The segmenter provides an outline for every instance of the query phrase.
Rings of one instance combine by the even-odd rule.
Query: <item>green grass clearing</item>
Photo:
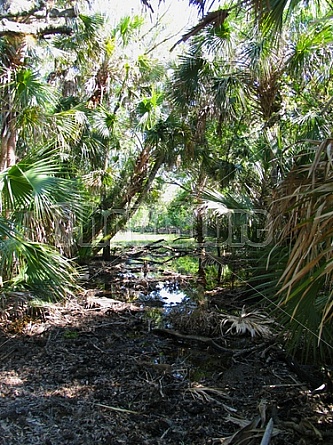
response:
[[[125,231],[123,232],[118,232],[115,237],[111,241],[111,245],[122,243],[127,244],[133,244],[148,243],[155,242],[159,240],[163,240],[171,243],[177,240],[177,244],[180,243],[187,243],[194,242],[194,238],[189,238],[179,239],[182,235],[174,234],[163,234],[145,233],[141,233],[129,231]]]

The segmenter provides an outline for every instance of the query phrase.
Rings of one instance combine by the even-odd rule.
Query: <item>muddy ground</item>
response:
[[[144,445],[265,444],[278,445],[287,444],[308,445],[333,443],[333,399],[328,383],[322,392],[314,388],[326,382],[320,370],[310,366],[298,368],[285,352],[275,334],[264,336],[226,332],[221,336],[221,311],[218,306],[233,313],[244,305],[236,291],[221,289],[206,294],[204,303],[180,306],[166,311],[160,299],[149,303],[137,297],[156,288],[156,279],[117,276],[95,264],[93,276],[110,274],[110,289],[95,287],[91,281],[86,283],[87,288],[77,300],[51,306],[36,314],[26,314],[18,320],[8,319],[1,324],[0,343],[0,445],[68,445],[127,444]],[[175,281],[187,282],[184,277],[173,277]]]

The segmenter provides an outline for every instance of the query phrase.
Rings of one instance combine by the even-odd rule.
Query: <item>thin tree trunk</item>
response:
[[[137,191],[138,195],[133,205],[128,208],[126,212],[122,213],[120,218],[114,218],[114,219],[107,228],[107,235],[103,237],[101,241],[102,243],[110,241],[116,234],[116,233],[124,228],[127,223],[136,212],[149,191],[152,184],[164,160],[164,155],[160,155],[155,162],[145,182],[140,191]]]
[[[86,247],[80,249],[81,256],[88,256],[96,254],[102,247],[105,258],[108,258],[109,252],[109,241],[114,237],[116,233],[124,228],[126,224],[136,211],[146,196],[160,168],[164,161],[164,153],[158,156],[150,170],[148,168],[149,157],[149,152],[146,147],[140,154],[129,184],[127,187],[123,184],[110,192],[105,198],[101,206],[103,210],[104,214],[99,211],[91,217],[96,219],[93,226],[88,228],[89,220],[88,222],[83,241]],[[100,235],[102,231],[103,237],[97,246],[93,248],[93,242]],[[134,203],[131,202],[135,199]]]
[[[8,116],[6,116],[3,125],[1,133],[1,152],[0,165],[1,171],[9,167],[13,166],[16,162],[16,139],[17,139],[15,126],[14,122],[14,118],[12,113],[8,113]]]
[[[206,184],[207,178],[203,170],[202,165],[198,180],[196,193],[198,198],[198,203],[196,221],[196,228],[197,240],[199,251],[198,274],[199,280],[202,285],[206,287],[206,276],[205,265],[206,255],[205,244],[204,221],[204,215],[205,211],[202,206],[202,198],[201,198],[203,190]]]
[[[198,274],[199,280],[202,285],[206,287],[206,281],[205,262],[206,254],[205,247],[204,226],[203,209],[199,208],[197,211],[196,223],[197,241],[199,249],[199,255]]]

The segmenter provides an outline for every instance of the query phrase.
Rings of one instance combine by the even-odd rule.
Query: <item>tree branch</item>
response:
[[[9,6],[5,6],[1,5],[0,8],[0,19],[7,18],[20,18],[29,16],[33,15],[42,9],[46,9],[46,2],[42,0],[38,0],[31,8],[31,5],[26,2],[22,4],[22,2],[18,7],[18,5],[14,5],[14,11],[10,10],[12,6],[10,2]],[[30,7],[29,9],[25,9],[25,5]],[[17,10],[15,10],[15,6],[16,6]]]
[[[210,12],[206,14],[198,24],[190,29],[186,34],[184,34],[180,40],[176,42],[174,46],[170,49],[170,53],[178,45],[183,42],[185,42],[191,37],[195,36],[205,28],[209,26],[216,28],[222,25],[228,16],[230,9],[218,9],[220,10]]]
[[[47,35],[56,34],[65,34],[70,35],[73,31],[71,27],[66,26],[62,25],[51,25],[46,23],[40,24],[29,24],[21,23],[10,21],[6,19],[2,19],[0,23],[0,36],[11,34],[18,34],[43,36]]]

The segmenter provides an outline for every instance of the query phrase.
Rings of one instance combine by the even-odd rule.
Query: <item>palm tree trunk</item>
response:
[[[14,122],[14,118],[13,113],[8,113],[4,120],[2,129],[1,134],[1,146],[0,167],[1,171],[9,167],[10,167],[16,163],[16,144],[17,136]]]

